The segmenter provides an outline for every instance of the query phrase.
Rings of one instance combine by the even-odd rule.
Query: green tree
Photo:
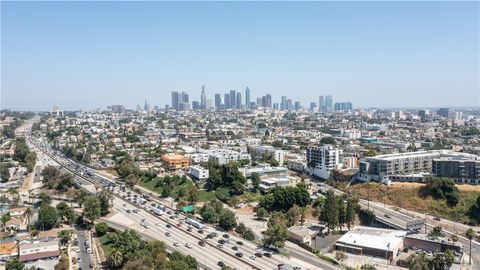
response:
[[[247,240],[251,241],[255,240],[255,236],[254,232],[250,229],[248,229],[244,232],[243,237],[244,238]]]
[[[64,202],[60,202],[56,207],[58,213],[61,221],[66,220],[69,224],[73,224],[73,223],[75,219],[75,214],[72,208],[68,206],[69,205]]]
[[[259,189],[259,186],[261,181],[260,177],[258,173],[252,173],[251,178],[251,182],[254,189],[257,190]]]
[[[219,216],[218,221],[218,225],[222,228],[227,231],[229,231],[236,227],[237,225],[237,223],[235,215],[231,210],[224,210]]]
[[[208,223],[213,224],[217,223],[218,219],[219,211],[218,213],[210,203],[207,203],[203,205],[199,212],[203,220],[204,221]]]
[[[98,200],[99,198],[100,204],[101,216],[104,216],[108,214],[111,206],[112,197],[112,193],[108,190],[106,189],[102,189],[97,195]]]
[[[442,232],[442,228],[441,226],[437,226],[435,227],[429,232],[428,236],[431,237],[437,238],[440,237],[444,237],[444,233]]]
[[[55,208],[43,202],[39,210],[38,219],[38,228],[44,230],[49,230],[53,228],[57,223],[58,219],[58,214]]]
[[[106,234],[109,226],[108,225],[106,222],[100,222],[95,225],[95,229],[97,237],[100,237]]]
[[[97,197],[93,196],[89,196],[85,199],[83,211],[83,216],[89,220],[91,222],[93,222],[101,216],[101,210],[100,201]]]
[[[24,264],[20,262],[19,262],[17,258],[13,258],[6,262],[5,269],[8,270],[23,270],[24,268]]]
[[[70,230],[62,230],[58,235],[58,237],[63,245],[66,245],[69,241],[71,237],[72,233],[72,231]]]
[[[138,181],[138,179],[136,175],[132,174],[131,174],[127,176],[125,181],[125,185],[131,189],[133,189],[134,186],[137,185]]]
[[[247,228],[244,223],[240,223],[235,229],[235,232],[239,234],[240,236],[244,236],[243,235],[247,229]]]
[[[327,225],[328,233],[336,227],[339,223],[339,215],[338,204],[336,198],[336,197],[333,192],[334,191],[328,190],[326,194],[325,203],[324,208],[323,206],[322,217],[324,221],[325,221]]]
[[[353,224],[355,220],[355,208],[356,208],[354,200],[352,198],[348,198],[347,201],[345,217],[345,222],[347,225],[349,231],[350,229]]]
[[[266,217],[267,219],[269,214],[268,212],[265,208],[261,207],[256,209],[256,215],[257,219],[264,220]]]
[[[282,213],[276,212],[271,215],[267,224],[268,228],[264,233],[262,241],[264,246],[270,246],[276,248],[282,248],[285,244],[285,242],[288,238],[288,231],[285,217]]]
[[[325,136],[327,137],[322,137],[320,141],[321,144],[328,144],[335,145],[336,143],[335,139],[334,138],[330,136]]]
[[[73,198],[75,202],[79,204],[80,207],[82,207],[85,201],[89,195],[89,193],[83,189],[79,189],[77,190],[76,190]]]

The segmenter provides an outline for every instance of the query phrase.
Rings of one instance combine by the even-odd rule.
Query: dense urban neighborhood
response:
[[[207,98],[203,86],[201,100],[190,105],[187,93],[172,92],[171,106],[151,108],[148,102],[134,110],[117,105],[91,111],[63,111],[57,106],[48,112],[1,111],[1,222],[0,261],[5,269],[383,269],[480,269],[480,111],[476,109],[355,109],[351,102],[333,103],[332,96],[322,96],[307,108],[282,96],[282,103],[273,103],[269,93],[255,102],[250,101],[250,88],[245,89],[245,103],[240,92],[231,91],[223,97],[215,94],[215,103]]]

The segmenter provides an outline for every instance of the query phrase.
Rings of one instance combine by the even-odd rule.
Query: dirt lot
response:
[[[367,199],[400,207],[418,212],[426,212],[439,217],[461,222],[465,222],[469,221],[467,214],[471,206],[479,195],[480,187],[464,185],[458,185],[460,192],[460,202],[454,207],[449,207],[444,200],[436,200],[429,196],[423,197],[419,195],[419,189],[425,184],[415,183],[395,183],[390,186],[387,186],[376,183],[366,183],[364,184],[358,184],[351,186],[351,192],[361,198]]]

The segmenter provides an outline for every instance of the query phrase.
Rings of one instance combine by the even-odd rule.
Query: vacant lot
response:
[[[459,185],[460,193],[460,200],[456,207],[449,207],[444,200],[434,200],[431,196],[423,197],[419,196],[418,190],[423,186],[423,184],[413,183],[396,183],[390,186],[387,186],[376,183],[367,183],[363,184],[357,184],[350,187],[351,192],[361,198],[365,199],[370,198],[370,200],[380,202],[419,212],[426,212],[439,217],[462,222],[468,222],[469,218],[466,214],[480,193],[473,187],[464,185]]]

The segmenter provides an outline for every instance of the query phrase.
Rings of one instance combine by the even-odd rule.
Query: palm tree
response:
[[[467,230],[465,234],[466,236],[469,240],[469,262],[470,266],[472,264],[471,259],[472,261],[471,255],[472,257],[472,239],[477,236],[476,235],[475,231],[471,228]]]
[[[120,268],[123,262],[123,255],[120,249],[116,248],[112,248],[107,258],[107,265],[115,269],[116,269]]]
[[[31,207],[27,207],[27,209],[25,211],[24,215],[26,216],[27,220],[27,229],[29,229],[30,221],[30,219],[33,214],[32,208]]]
[[[455,244],[458,240],[459,239],[457,235],[456,234],[452,234],[454,235],[451,235],[450,239],[453,243],[453,249],[455,246]]]

